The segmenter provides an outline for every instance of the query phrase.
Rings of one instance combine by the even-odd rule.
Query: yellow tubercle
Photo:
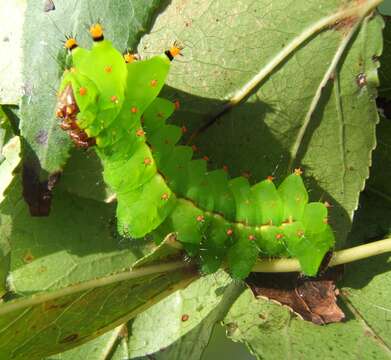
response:
[[[74,38],[70,38],[65,41],[64,46],[65,48],[71,50],[76,47],[78,46],[77,43],[76,39]]]
[[[103,37],[103,27],[98,23],[91,25],[89,31],[91,36],[95,41],[95,39],[99,39]]]

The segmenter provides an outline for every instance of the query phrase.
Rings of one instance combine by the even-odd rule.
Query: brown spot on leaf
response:
[[[34,257],[30,251],[29,251],[23,256],[23,260],[25,263],[29,263],[33,261],[34,259]]]
[[[78,339],[79,335],[75,333],[76,334],[72,334],[60,340],[59,343],[67,343],[72,342]]]
[[[335,283],[341,274],[342,268],[333,268],[316,278],[312,278],[302,277],[297,274],[253,274],[246,280],[251,289],[256,297],[265,297],[276,301],[287,306],[307,320],[319,325],[330,323],[339,322],[345,318],[344,314],[337,304],[338,289],[336,289]]]
[[[181,321],[185,322],[186,321],[189,319],[189,315],[187,314],[183,314],[181,318]]]

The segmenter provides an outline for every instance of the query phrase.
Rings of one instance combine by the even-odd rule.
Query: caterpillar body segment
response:
[[[208,171],[205,159],[193,159],[193,148],[178,144],[184,129],[165,123],[177,106],[171,102],[158,97],[169,70],[171,60],[181,52],[176,45],[164,54],[140,61],[128,58],[115,49],[110,42],[104,39],[102,29],[94,26],[91,31],[94,41],[91,51],[78,47],[76,41],[67,40],[74,66],[64,74],[60,87],[57,114],[76,127],[80,138],[84,136],[86,146],[94,145],[103,165],[105,181],[117,194],[117,219],[119,233],[136,238],[140,238],[150,234],[158,241],[168,234],[173,232],[189,254],[199,259],[203,273],[215,272],[226,261],[233,277],[242,279],[249,274],[258,256],[271,257],[295,257],[299,259],[303,271],[308,275],[315,275],[325,254],[334,245],[334,235],[327,221],[327,207],[319,202],[310,203],[299,169],[289,176],[276,188],[271,177],[252,186],[245,177],[229,178],[224,170]],[[67,100],[75,104],[67,115]]]

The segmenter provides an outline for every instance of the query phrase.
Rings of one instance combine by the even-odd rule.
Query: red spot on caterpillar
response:
[[[174,103],[175,109],[176,110],[178,110],[180,107],[180,101],[178,100],[176,100],[172,103]]]
[[[181,132],[183,133],[186,133],[188,130],[186,126],[182,126],[181,128]]]
[[[278,240],[282,239],[284,236],[283,234],[279,233],[277,234],[276,234],[275,238]]]
[[[136,132],[136,136],[141,137],[145,135],[145,131],[144,133],[143,129],[138,129]]]
[[[209,157],[205,155],[205,157],[204,155],[202,159],[206,161],[209,161]]]
[[[86,95],[87,91],[88,90],[84,87],[80,87],[79,92],[80,96],[82,96]]]
[[[153,80],[152,79],[150,83],[151,87],[156,87],[157,85],[157,81],[158,80],[154,79]]]
[[[112,71],[112,67],[110,66],[105,66],[104,71],[107,73],[111,73]]]
[[[204,216],[202,215],[198,215],[196,218],[197,221],[199,222],[203,222],[204,220]]]
[[[229,169],[227,165],[223,165],[223,170],[226,172],[228,172]]]
[[[113,96],[112,95],[110,99],[111,101],[112,102],[117,104],[119,101],[118,102],[118,97],[114,95]]]
[[[152,162],[153,161],[149,158],[147,156],[144,160],[144,164],[146,165],[150,165]]]
[[[133,113],[137,113],[138,111],[137,107],[132,107],[130,111]]]
[[[295,169],[294,170],[294,174],[298,176],[301,176],[303,174],[303,170],[302,172],[301,168],[297,168]]]
[[[233,230],[231,229],[227,229],[226,233],[228,236],[232,236],[233,234]]]
[[[197,152],[198,151],[198,147],[197,146],[193,144],[192,147],[193,152]]]
[[[267,179],[268,181],[272,182],[274,179],[274,177],[272,176],[268,176]]]
[[[168,200],[169,199],[169,195],[167,193],[163,193],[161,197],[162,200]]]
[[[248,240],[253,241],[255,240],[255,236],[251,234],[248,236]]]
[[[181,317],[181,321],[185,322],[186,321],[189,319],[189,315],[185,314],[184,313]]]

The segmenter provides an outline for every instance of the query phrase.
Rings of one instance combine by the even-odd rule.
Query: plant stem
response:
[[[391,252],[391,238],[382,240],[335,252],[328,266],[331,267],[367,258],[389,252]],[[269,273],[280,272],[299,272],[301,269],[299,261],[296,259],[271,259],[269,260],[259,260],[252,270],[254,272],[265,272]]]

